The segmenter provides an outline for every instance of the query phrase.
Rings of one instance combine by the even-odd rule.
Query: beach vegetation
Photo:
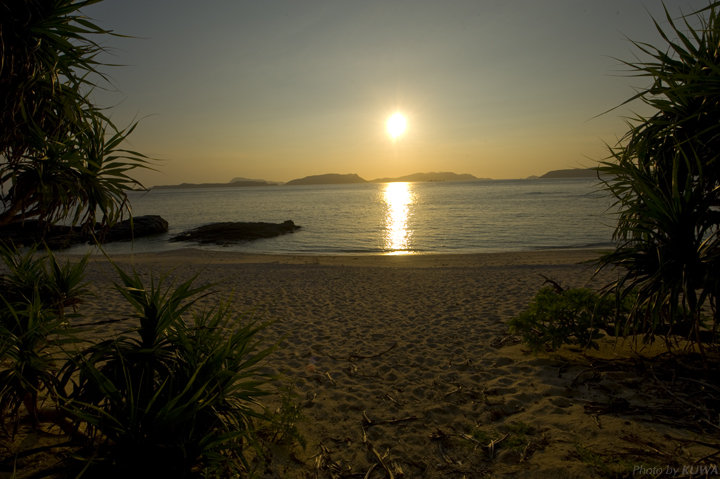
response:
[[[640,53],[635,62],[623,62],[634,77],[650,79],[650,85],[640,90],[622,105],[638,100],[651,110],[651,115],[625,118],[629,130],[615,146],[609,147],[610,155],[597,167],[600,185],[614,200],[611,210],[618,220],[612,237],[618,246],[598,259],[598,270],[613,268],[618,271],[617,279],[597,293],[584,289],[542,288],[526,310],[509,322],[510,331],[521,335],[524,342],[536,352],[546,345],[556,348],[564,344],[598,348],[597,340],[605,333],[625,337],[640,337],[645,345],[661,337],[669,349],[677,347],[682,339],[696,346],[705,359],[705,346],[718,343],[720,283],[720,50],[720,4],[716,2],[677,21],[665,9],[667,28],[654,23],[665,44],[660,47],[633,41]]]
[[[473,431],[471,435],[478,442],[482,444],[488,444],[499,437],[497,434],[492,434],[488,432],[478,428]]]
[[[503,442],[502,446],[507,449],[522,452],[528,444],[527,438],[523,435],[512,435]]]
[[[522,422],[518,422],[502,426],[500,428],[505,433],[500,433],[497,431],[488,431],[478,428],[474,429],[470,435],[471,443],[475,446],[480,445],[487,447],[523,452],[528,446],[530,442],[527,436],[535,434],[535,429],[528,425]]]
[[[651,85],[640,90],[623,104],[638,100],[651,110],[652,115],[627,118],[628,131],[618,144],[610,148],[610,155],[598,168],[602,185],[613,197],[618,220],[613,238],[618,244],[615,250],[601,257],[600,268],[615,267],[620,273],[617,280],[607,288],[614,293],[618,305],[632,297],[630,310],[623,319],[618,316],[623,334],[641,335],[645,341],[652,341],[656,335],[663,335],[671,347],[670,336],[685,338],[704,354],[704,344],[716,343],[720,311],[717,306],[720,295],[720,53],[720,22],[718,4],[714,4],[678,21],[666,11],[666,29],[654,23],[665,43],[660,47],[634,41],[640,55],[637,61],[624,63],[636,77],[649,79]]]
[[[507,426],[508,430],[516,434],[523,436],[528,434],[532,434],[534,428],[531,426],[521,421],[517,421]]]
[[[522,452],[529,446],[530,441],[526,436],[535,434],[535,428],[521,421],[506,424],[504,428],[509,435],[502,444],[504,448],[517,451]]]
[[[0,256],[8,271],[0,276],[0,425],[7,434],[7,422],[13,422],[12,434],[16,434],[21,407],[24,405],[32,421],[37,423],[38,407],[38,398],[42,395],[57,405],[57,399],[62,393],[57,374],[62,357],[58,353],[57,347],[77,341],[67,322],[76,315],[65,311],[68,307],[76,308],[89,293],[84,281],[87,256],[74,264],[67,262],[61,265],[52,254],[38,255],[35,248],[30,248],[24,254],[9,246],[0,245]]]
[[[194,470],[203,470],[205,474],[240,475],[252,469],[246,458],[248,450],[260,451],[256,432],[260,426],[277,420],[259,404],[258,399],[271,393],[266,387],[273,378],[259,374],[258,365],[276,346],[263,347],[257,335],[269,325],[250,315],[233,316],[230,302],[220,302],[215,306],[198,313],[191,311],[192,306],[207,293],[209,286],[193,287],[194,277],[178,285],[166,285],[167,276],[153,279],[146,287],[137,272],[129,274],[116,267],[121,282],[114,285],[133,308],[138,327],[130,327],[114,339],[100,342],[84,350],[65,364],[61,378],[62,387],[70,392],[61,404],[68,416],[78,418],[84,427],[86,436],[101,445],[89,453],[94,469],[112,477],[125,477],[129,475],[187,477]]]
[[[85,280],[85,270],[89,257],[85,256],[75,263],[67,261],[61,265],[48,249],[45,254],[37,254],[37,246],[31,247],[23,252],[11,245],[0,245],[0,258],[5,265],[7,272],[0,276],[0,286],[4,299],[12,304],[20,303],[28,301],[35,296],[41,301],[43,309],[48,310],[62,318],[66,315],[66,311],[69,307],[76,311],[78,307],[90,293],[87,288],[88,284]]]
[[[619,452],[600,453],[595,451],[579,442],[574,442],[574,455],[582,462],[590,467],[599,477],[611,479],[640,475],[641,477],[645,475],[642,471],[654,471],[653,477],[668,471],[668,465],[650,461],[647,461],[647,456],[642,454],[631,454]]]
[[[545,287],[539,290],[526,309],[508,322],[509,331],[514,334],[519,334],[523,342],[535,352],[548,347],[556,349],[564,345],[573,345],[585,348],[599,349],[597,340],[609,333],[614,335],[617,316],[624,317],[629,309],[632,299],[631,295],[619,304],[612,295],[597,294],[586,288],[561,289],[557,285]]]
[[[297,424],[308,419],[302,413],[301,406],[297,401],[298,396],[294,389],[293,385],[289,385],[280,391],[280,405],[273,411],[269,411],[268,414],[270,419],[260,431],[261,436],[264,436],[268,442],[281,444],[296,443],[305,450],[307,443]]]
[[[74,263],[60,264],[50,252],[38,253],[34,247],[23,253],[14,248],[2,247],[0,253],[8,272],[0,275],[0,386],[0,424],[6,435],[16,435],[23,407],[34,426],[47,419],[63,425],[64,431],[74,430],[73,437],[65,446],[75,448],[75,457],[84,461],[68,470],[87,468],[91,475],[154,477],[169,475],[176,477],[238,477],[253,471],[262,461],[252,464],[249,458],[262,458],[268,443],[306,443],[296,424],[303,418],[290,388],[280,395],[281,404],[273,413],[260,403],[261,398],[275,393],[276,375],[261,374],[259,367],[278,344],[266,345],[260,337],[269,323],[263,320],[263,313],[253,310],[245,314],[234,314],[230,299],[199,309],[197,302],[210,294],[212,285],[194,286],[197,276],[175,285],[166,275],[144,281],[135,269],[128,273],[115,267],[119,280],[113,285],[135,312],[120,323],[129,325],[113,339],[81,344],[84,330],[72,329],[69,324],[84,318],[77,308],[89,294],[85,280],[86,257]]]
[[[145,155],[119,147],[137,126],[136,122],[123,129],[115,126],[102,108],[91,101],[91,92],[101,84],[110,85],[98,59],[104,48],[93,38],[114,34],[99,27],[82,14],[81,9],[102,0],[59,0],[51,2],[14,0],[0,4],[0,39],[2,58],[0,62],[0,173],[0,226],[36,218],[42,226],[67,219],[86,230],[92,231],[98,226],[112,225],[130,211],[125,190],[143,187],[127,175],[132,169],[150,166]]]
[[[242,315],[234,314],[230,301],[218,301],[215,306],[196,311],[197,301],[210,294],[209,286],[193,286],[197,276],[176,285],[164,275],[145,283],[135,269],[129,274],[116,267],[116,289],[133,309],[132,324],[116,337],[80,349],[78,336],[68,323],[83,316],[77,310],[89,292],[84,278],[88,257],[61,265],[49,250],[39,255],[35,246],[22,254],[12,244],[3,244],[0,251],[7,273],[0,275],[0,424],[5,432],[10,421],[16,434],[23,404],[34,424],[38,422],[38,401],[49,400],[64,422],[74,423],[74,438],[84,441],[78,457],[86,460],[81,472],[112,477],[243,477],[252,470],[247,455],[262,456],[259,431],[270,431],[271,441],[303,439],[295,425],[302,415],[288,392],[276,414],[268,412],[258,400],[272,393],[270,384],[278,378],[260,373],[259,365],[276,348],[259,339],[269,323],[255,311]],[[131,213],[126,192],[143,186],[128,174],[136,168],[150,168],[150,158],[122,146],[137,125],[137,121],[122,129],[113,124],[105,110],[92,101],[92,91],[111,84],[101,69],[108,66],[98,60],[106,50],[96,39],[114,33],[96,26],[81,10],[102,0],[56,0],[51,2],[14,0],[0,4],[0,109],[0,226],[33,219],[41,229],[62,221],[90,233],[99,232]]]

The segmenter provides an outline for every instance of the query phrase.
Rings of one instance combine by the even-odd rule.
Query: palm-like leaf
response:
[[[126,330],[116,341],[106,341],[89,348],[66,366],[61,383],[71,385],[73,392],[64,407],[90,426],[90,430],[112,441],[108,458],[127,472],[138,463],[154,463],[158,473],[181,475],[200,462],[208,466],[226,466],[234,470],[250,467],[244,462],[243,451],[252,440],[253,420],[268,420],[256,399],[269,393],[263,388],[268,380],[258,373],[257,366],[274,348],[261,348],[256,336],[266,325],[251,321],[244,325],[230,314],[230,305],[223,303],[201,314],[193,314],[190,326],[183,316],[196,301],[205,294],[209,286],[193,287],[194,277],[178,285],[165,286],[166,275],[156,280],[152,275],[146,288],[137,272],[127,273],[116,267],[121,281],[114,286],[134,308],[140,326]]]
[[[652,84],[627,101],[640,99],[656,111],[650,118],[639,117],[628,119],[629,131],[598,170],[605,175],[604,186],[616,199],[619,222],[613,237],[619,242],[616,250],[601,259],[600,266],[621,266],[622,273],[614,286],[619,300],[637,290],[635,304],[623,331],[628,334],[642,333],[649,341],[656,332],[682,334],[702,346],[701,333],[705,328],[703,308],[709,306],[713,311],[714,332],[720,320],[717,310],[720,232],[720,87],[720,20],[715,6],[710,6],[701,18],[701,28],[694,30],[686,19],[684,32],[665,11],[675,41],[655,23],[668,48],[662,50],[647,44],[635,43],[642,53],[649,56],[649,61],[625,62],[638,76],[652,78]]]
[[[33,217],[48,224],[67,218],[91,231],[95,229],[98,213],[101,226],[112,225],[129,211],[125,190],[143,187],[127,175],[132,169],[149,167],[148,157],[119,147],[136,126],[136,122],[124,130],[118,130],[104,113],[89,100],[89,93],[95,86],[88,78],[105,78],[98,68],[103,65],[94,59],[102,49],[90,36],[113,34],[96,26],[81,14],[81,9],[101,0],[57,0],[50,2],[31,0],[13,0],[0,5],[0,48],[2,55],[0,66],[0,154],[4,161],[0,165],[0,195],[4,208],[0,215],[0,225]]]

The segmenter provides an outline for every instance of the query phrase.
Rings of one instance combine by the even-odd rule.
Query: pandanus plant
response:
[[[12,247],[0,246],[0,256],[8,272],[0,276],[0,425],[6,431],[7,422],[13,421],[13,434],[17,429],[21,407],[24,403],[32,421],[37,421],[38,398],[41,392],[57,406],[60,397],[63,393],[57,375],[64,358],[59,347],[75,341],[74,331],[68,327],[68,321],[74,317],[74,308],[79,305],[88,294],[84,280],[87,257],[75,263],[60,264],[52,254],[38,255],[34,247],[23,253]]]
[[[0,3],[0,180],[0,226],[32,218],[48,224],[67,219],[87,229],[94,229],[96,218],[102,225],[115,223],[128,209],[126,190],[143,187],[127,175],[131,170],[150,166],[147,158],[139,153],[121,149],[120,145],[135,128],[136,123],[123,130],[116,128],[102,110],[90,101],[90,94],[96,86],[90,79],[94,78],[107,79],[99,69],[103,65],[95,59],[104,49],[91,38],[95,35],[113,35],[90,22],[80,10],[101,0],[11,0]]]
[[[85,425],[85,433],[103,443],[98,466],[112,477],[160,477],[186,477],[199,467],[209,474],[213,471],[229,471],[236,475],[251,469],[246,459],[246,448],[255,447],[256,427],[272,419],[257,400],[269,393],[265,386],[271,378],[258,373],[258,363],[274,350],[276,346],[262,347],[257,335],[268,325],[245,315],[233,316],[229,302],[220,302],[214,307],[198,313],[190,310],[207,293],[209,286],[193,287],[194,277],[178,285],[165,286],[168,277],[152,278],[146,287],[137,272],[128,274],[116,268],[122,281],[114,285],[133,308],[138,325],[127,329],[116,339],[101,342],[85,350],[66,365],[60,381],[64,388],[71,391],[64,405],[66,411]]]
[[[666,10],[671,35],[655,24],[666,44],[664,49],[641,43],[633,43],[648,60],[624,63],[636,76],[650,78],[652,83],[624,103],[639,99],[653,110],[655,114],[625,119],[630,129],[599,168],[604,187],[614,198],[619,222],[613,235],[618,244],[615,250],[603,256],[600,267],[618,266],[620,276],[611,286],[619,301],[636,294],[630,314],[616,325],[622,334],[640,334],[648,341],[661,334],[669,341],[671,336],[683,336],[705,353],[704,344],[717,342],[717,328],[720,321],[718,302],[720,291],[720,23],[717,3],[683,19],[682,29]],[[693,26],[690,21],[698,21],[700,26]]]

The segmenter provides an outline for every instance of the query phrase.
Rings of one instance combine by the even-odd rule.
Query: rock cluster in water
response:
[[[274,237],[294,232],[302,227],[295,225],[291,219],[278,224],[259,222],[226,222],[209,224],[190,230],[180,233],[169,240],[172,241],[192,241],[201,244],[214,244],[218,245],[233,244],[241,242]]]
[[[168,232],[168,222],[159,215],[145,215],[122,221],[107,230],[95,229],[94,234],[84,233],[75,227],[56,225],[40,225],[35,219],[0,227],[0,242],[11,242],[19,247],[44,243],[51,249],[64,249],[76,244],[84,243],[95,244],[95,237],[98,243],[107,243],[135,239]]]

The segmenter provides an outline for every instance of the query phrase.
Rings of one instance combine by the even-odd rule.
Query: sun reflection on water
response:
[[[386,209],[385,220],[385,243],[384,248],[390,255],[409,254],[413,252],[410,247],[413,231],[409,229],[408,222],[410,215],[410,208],[414,201],[415,197],[410,183],[398,182],[393,183],[386,183],[383,192],[383,197]]]

